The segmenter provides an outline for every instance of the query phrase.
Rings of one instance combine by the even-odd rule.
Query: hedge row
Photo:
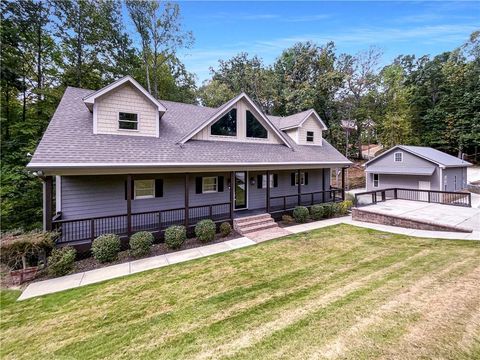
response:
[[[346,215],[353,204],[351,200],[346,200],[339,203],[329,203],[314,205],[310,207],[310,212],[307,207],[301,206],[297,206],[293,211],[293,217],[297,223],[303,223],[310,219],[315,220],[319,220],[323,218],[329,218],[335,216],[342,215]]]

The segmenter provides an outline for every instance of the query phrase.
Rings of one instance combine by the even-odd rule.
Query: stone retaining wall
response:
[[[423,230],[457,232],[471,233],[473,230],[458,227],[424,221],[415,220],[391,215],[381,214],[363,209],[353,208],[352,211],[352,219],[354,220],[379,224],[401,227]]]

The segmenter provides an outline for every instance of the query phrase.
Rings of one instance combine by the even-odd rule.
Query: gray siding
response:
[[[457,168],[447,168],[442,170],[443,178],[443,189],[441,190],[448,191],[457,191],[461,190],[466,187],[466,168],[459,167]],[[456,176],[456,182],[454,181]]]
[[[125,198],[125,186],[126,176],[111,175],[113,176],[63,176],[61,189],[62,219],[74,219],[125,214],[127,205]],[[189,198],[190,206],[196,206],[229,202],[230,198],[229,185],[229,173],[203,173],[203,174],[189,174]],[[162,178],[164,182],[164,188],[163,197],[148,199],[142,199],[132,200],[132,212],[144,212],[184,207],[184,174],[152,175],[135,176],[136,179],[149,179]],[[216,193],[196,194],[195,181],[196,176],[224,176],[224,191]],[[257,175],[262,172],[248,172],[248,179],[249,189],[248,198],[249,209],[258,209],[265,208],[266,200],[266,189],[258,189],[256,184],[250,186],[250,179],[257,181]],[[297,186],[291,186],[291,180],[290,175],[292,171],[271,171],[278,174],[278,188],[271,188],[271,196],[294,195],[298,192]],[[322,169],[309,169],[309,184],[302,187],[302,192],[322,191]],[[325,169],[325,190],[330,188],[330,169]]]
[[[380,155],[371,162],[368,166],[369,169],[374,169],[378,166],[379,167],[384,167],[386,166],[391,167],[393,166],[401,168],[402,166],[407,167],[426,167],[437,166],[436,164],[405,151],[398,149],[388,153]],[[399,152],[403,153],[403,162],[394,162],[394,153]]]

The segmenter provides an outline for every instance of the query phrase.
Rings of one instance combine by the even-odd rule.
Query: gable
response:
[[[416,155],[402,149],[398,147],[395,147],[371,160],[371,161],[365,164],[367,168],[371,169],[375,169],[377,167],[404,167],[406,168],[417,167],[421,168],[426,167],[430,167],[433,165],[437,165],[430,161],[422,158]],[[402,162],[396,162],[395,160],[395,153],[402,153]]]
[[[322,146],[322,128],[318,122],[311,114],[303,123],[298,129],[298,143],[304,145],[315,145]],[[307,135],[313,135],[313,141],[307,141]]]
[[[234,101],[222,108],[220,112],[209,123],[203,124],[198,132],[191,136],[191,139],[200,140],[223,141],[239,142],[258,143],[283,144],[289,145],[280,133],[260,111],[255,107],[253,103],[246,98],[246,94],[239,97]],[[226,114],[232,109],[236,109],[236,119],[237,127],[235,136],[226,136],[215,134],[215,131],[212,132],[212,127],[216,128],[215,124]],[[247,128],[247,110],[258,121],[259,125],[266,130],[266,138],[262,137],[255,137],[247,136],[248,133],[251,132],[251,128]],[[187,141],[190,137],[186,137],[183,141]],[[255,123],[255,121],[250,119],[251,124]],[[256,126],[258,130],[260,127]]]
[[[125,83],[95,99],[93,110],[93,130],[94,134],[108,134],[138,136],[158,136],[159,122],[159,112],[157,106],[150,101],[135,87],[129,83]],[[119,128],[119,114],[121,113],[136,114],[138,124],[137,129],[129,130]]]

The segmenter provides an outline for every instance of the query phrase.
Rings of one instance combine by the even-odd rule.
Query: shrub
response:
[[[308,208],[303,206],[297,206],[293,211],[293,216],[295,220],[299,223],[304,223],[307,221],[309,214]]]
[[[328,203],[323,205],[324,215],[324,217],[329,218],[335,215],[336,209],[336,207],[334,203]]]
[[[165,232],[165,243],[167,247],[171,249],[175,249],[180,248],[183,243],[186,239],[186,229],[184,226],[178,225],[174,225],[169,227],[168,227]]]
[[[94,258],[98,261],[102,263],[109,262],[113,261],[117,259],[120,248],[120,239],[118,235],[112,234],[105,234],[98,237],[93,241],[92,248],[92,253]]]
[[[346,200],[338,204],[338,213],[342,215],[346,215],[353,205],[353,202],[349,200]]]
[[[151,249],[154,239],[153,235],[149,232],[144,231],[142,232],[138,232],[132,235],[129,241],[130,251],[131,255],[135,257],[139,257],[147,255],[150,253]]]
[[[53,249],[51,254],[48,260],[48,274],[55,277],[67,275],[69,273],[73,270],[76,255],[76,251],[74,248],[68,247],[57,248],[59,249]]]
[[[20,269],[24,269],[31,263],[37,264],[42,258],[45,259],[46,254],[54,247],[54,239],[57,233],[36,231],[27,232],[17,231],[13,232],[3,233],[0,238],[0,260],[12,270]]]
[[[226,222],[222,222],[220,226],[220,232],[222,236],[222,237],[226,237],[231,234],[232,230],[230,223]]]
[[[295,220],[292,216],[288,215],[283,215],[282,217],[282,221],[285,223],[290,224],[295,222]]]
[[[310,215],[313,220],[319,220],[323,217],[324,213],[324,209],[322,205],[313,205],[310,210]]]
[[[195,234],[200,241],[203,242],[208,242],[213,240],[215,236],[216,229],[216,225],[215,224],[212,220],[206,219],[206,220],[199,221],[195,227]]]

